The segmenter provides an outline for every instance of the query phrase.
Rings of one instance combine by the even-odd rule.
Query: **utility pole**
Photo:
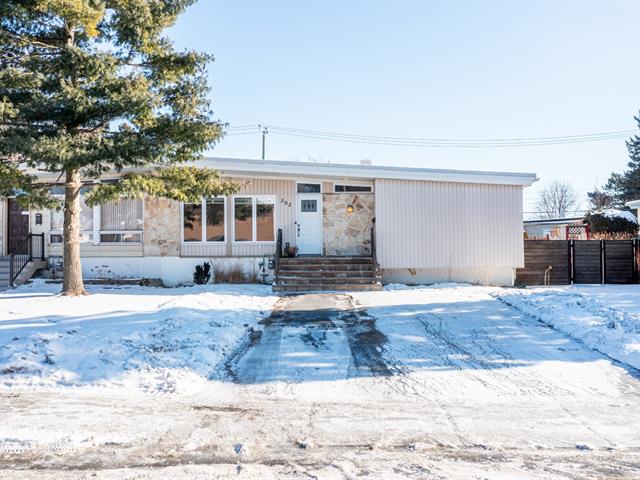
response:
[[[262,158],[264,161],[265,157],[265,150],[266,140],[266,136],[268,133],[268,127],[266,126],[263,127],[261,126],[258,127],[261,128],[262,134]]]

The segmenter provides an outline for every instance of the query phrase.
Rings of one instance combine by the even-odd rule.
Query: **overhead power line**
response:
[[[637,130],[622,130],[585,134],[542,137],[502,138],[478,138],[474,139],[402,137],[367,135],[311,130],[263,124],[256,124],[228,128],[228,135],[255,133],[261,132],[263,128],[268,128],[269,132],[274,134],[329,141],[365,144],[437,148],[489,148],[522,147],[569,144],[605,141],[626,138],[637,133]]]

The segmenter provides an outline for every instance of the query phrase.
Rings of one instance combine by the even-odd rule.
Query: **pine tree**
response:
[[[597,212],[611,207],[614,202],[614,198],[609,194],[602,191],[596,186],[592,192],[587,192],[587,196],[589,200],[589,206],[591,210]]]
[[[640,198],[640,136],[636,135],[626,142],[630,160],[627,165],[629,169],[621,174],[617,173],[613,173],[605,186],[605,190],[613,196],[616,206],[623,207],[625,202],[638,199]],[[640,117],[634,117],[639,126],[640,128]]]
[[[49,185],[38,184],[27,168],[58,173],[65,188],[64,213],[64,270],[63,293],[70,295],[85,294],[81,271],[79,242],[80,188],[84,180],[97,178],[109,170],[119,171],[126,167],[172,166],[196,159],[222,137],[224,125],[212,119],[205,76],[210,56],[190,51],[178,52],[163,33],[194,0],[3,0],[0,6],[0,194],[14,191],[22,203],[37,206],[49,206],[55,201],[47,194]],[[174,167],[142,175],[127,175],[121,183],[98,186],[88,198],[93,203],[114,200],[121,196],[138,197],[145,193],[181,200],[195,199],[204,194],[211,196],[232,193],[236,187],[219,179],[218,172]]]

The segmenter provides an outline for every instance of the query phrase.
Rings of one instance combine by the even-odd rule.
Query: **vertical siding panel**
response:
[[[442,184],[437,182],[427,183],[427,188],[431,188],[432,192],[432,212],[433,214],[431,222],[432,228],[430,241],[431,240],[432,247],[428,253],[428,260],[424,265],[431,265],[434,267],[439,267],[441,262],[441,258],[443,251],[441,240],[443,237],[447,236],[444,230],[444,226],[440,212],[442,208],[442,195],[441,191]]]
[[[424,207],[424,211],[425,221],[420,223],[419,228],[420,234],[421,234],[419,247],[420,253],[420,264],[425,264],[426,262],[428,253],[433,247],[431,239],[431,233],[433,230],[433,220],[434,222],[433,208],[431,195],[432,191],[432,185],[426,182],[423,189],[422,187],[423,196],[422,194],[422,200]]]
[[[475,255],[476,249],[472,248],[475,228],[475,222],[472,216],[470,214],[470,207],[472,204],[472,200],[470,194],[469,189],[463,188],[462,193],[463,214],[465,221],[466,228],[465,241],[465,247],[467,252],[467,256],[465,266],[471,265],[475,263]]]
[[[421,220],[423,207],[419,201],[417,181],[410,181],[410,197],[408,200],[407,205],[411,205],[411,216],[410,214],[411,222],[410,237],[416,240],[410,243],[411,264],[415,265],[419,264],[419,255],[418,251],[420,235],[419,227],[422,222]]]
[[[488,263],[491,265],[496,265],[496,260],[497,242],[499,238],[499,223],[496,221],[495,210],[491,208],[488,212],[489,219],[488,217],[489,224],[493,226],[489,233],[488,238],[490,242],[489,255]],[[489,195],[489,205],[495,205],[496,199],[497,186],[495,185],[487,186]],[[505,220],[503,217],[500,223]]]
[[[394,202],[392,205],[393,213],[392,218],[397,218],[398,212],[398,206],[403,197],[406,193],[406,186],[402,184],[402,196],[394,197],[393,196]],[[402,262],[402,259],[399,258],[400,252],[396,249],[392,249],[392,253],[395,262]],[[395,241],[396,237],[395,233],[392,226],[389,234]],[[389,185],[391,184],[389,181]]]
[[[491,265],[491,244],[493,241],[491,237],[491,231],[485,232],[483,228],[483,236],[482,234],[479,244],[481,245],[484,258],[482,264],[487,265]],[[483,225],[489,225],[491,220],[490,213],[490,191],[488,187],[485,187],[482,192],[482,213],[481,211]]]
[[[521,239],[522,219],[522,187],[513,186],[403,180],[386,180],[380,179],[375,182],[375,203],[378,256],[382,268],[435,268],[458,267],[515,267],[522,264],[523,248]]]

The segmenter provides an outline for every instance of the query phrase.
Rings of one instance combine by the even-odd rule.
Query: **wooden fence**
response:
[[[574,283],[579,284],[625,284],[638,283],[638,270],[640,243],[638,239],[630,240],[524,240],[525,267],[516,271],[517,281],[528,285],[566,285]]]

